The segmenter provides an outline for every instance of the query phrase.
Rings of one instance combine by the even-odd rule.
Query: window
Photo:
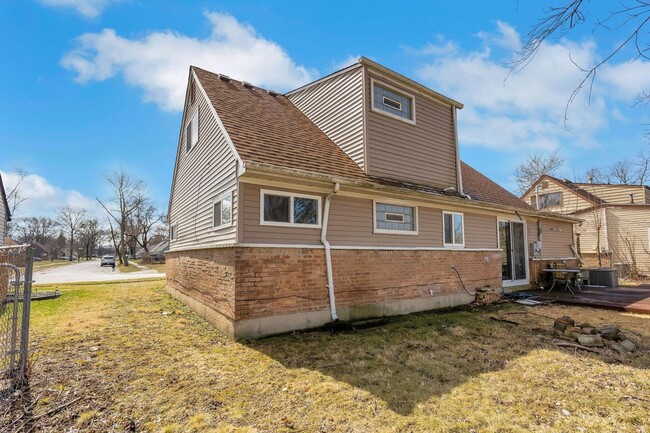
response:
[[[443,222],[444,244],[446,246],[464,246],[464,228],[463,213],[443,212]]]
[[[191,120],[189,124],[187,125],[186,130],[186,149],[188,153],[198,142],[199,136],[198,122],[199,124],[199,110],[197,109],[193,115]]]
[[[411,123],[415,123],[414,102],[413,96],[404,93],[397,90],[388,85],[378,83],[372,80],[372,99],[373,101],[372,110],[395,117]]]
[[[177,232],[177,228],[175,224],[171,224],[173,225],[170,225],[170,240],[175,240],[176,238]]]
[[[417,223],[416,225],[417,214],[416,207],[405,206],[399,205],[375,202],[374,207],[375,220],[374,231],[378,233],[400,233],[417,234]]]
[[[316,227],[320,227],[320,214],[321,198],[317,196],[300,195],[291,193],[275,191],[271,191],[261,190],[260,218],[260,224],[265,225],[288,225]]]
[[[541,194],[539,195],[540,203],[539,209],[542,209],[546,207],[555,206],[560,206],[562,199],[562,195],[559,191],[554,193]],[[534,193],[531,197],[531,205],[537,209],[536,202],[537,197]]]
[[[213,201],[213,228],[217,229],[223,227],[230,226],[232,223],[232,192],[229,192],[224,196],[217,200]]]

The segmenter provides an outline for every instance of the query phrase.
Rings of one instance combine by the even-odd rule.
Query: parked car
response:
[[[42,261],[42,258],[38,257],[33,257],[33,261],[35,262],[39,262]]]
[[[115,260],[114,256],[106,255],[102,257],[100,265],[101,267],[106,266],[110,266],[114,267],[115,265]]]

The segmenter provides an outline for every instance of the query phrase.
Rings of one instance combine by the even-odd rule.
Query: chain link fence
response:
[[[26,371],[28,355],[28,346],[33,260],[33,248],[28,245],[0,247],[0,397],[11,389],[17,384],[24,382],[26,378]]]

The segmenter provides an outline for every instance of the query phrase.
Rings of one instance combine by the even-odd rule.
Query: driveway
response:
[[[121,280],[130,280],[148,278],[164,278],[165,274],[150,269],[127,273],[120,273],[117,267],[114,270],[110,267],[101,267],[99,260],[75,262],[69,265],[41,270],[33,273],[33,279],[36,284],[66,283],[75,282],[95,282]]]

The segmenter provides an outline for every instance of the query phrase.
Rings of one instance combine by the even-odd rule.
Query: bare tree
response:
[[[647,182],[649,178],[650,160],[650,153],[645,151],[640,151],[637,155],[636,159],[632,163],[635,168],[636,181],[639,185],[643,185]]]
[[[75,208],[68,205],[59,210],[57,217],[57,221],[64,233],[68,235],[70,251],[69,256],[69,261],[73,260],[72,256],[75,236],[82,224],[86,213],[86,209]]]
[[[521,195],[541,176],[545,174],[553,176],[564,162],[564,157],[560,155],[559,150],[550,152],[537,152],[529,155],[526,160],[515,169],[514,173],[515,179]]]
[[[625,160],[621,160],[615,162],[610,165],[608,172],[612,179],[617,183],[623,184],[627,184],[632,183],[634,175],[630,162]]]
[[[12,225],[12,235],[18,243],[30,243],[35,242],[45,244],[54,236],[58,223],[50,217],[24,217],[22,218],[17,218]]]
[[[612,48],[600,59],[590,66],[578,65],[572,58],[571,61],[585,74],[568,99],[565,117],[569,106],[584,87],[588,86],[590,95],[597,73],[601,67],[614,58],[626,55],[626,48],[630,47],[634,52],[634,57],[638,58],[649,59],[648,52],[650,45],[649,32],[644,30],[650,21],[650,2],[646,0],[625,0],[612,4],[613,9],[609,9],[601,16],[589,14],[589,2],[584,0],[556,0],[561,4],[557,6],[552,6],[547,9],[545,16],[541,18],[537,24],[533,26],[511,63],[511,71],[515,71],[526,67],[540,50],[545,42],[553,37],[560,37],[579,26],[589,22],[593,27],[593,32],[602,31],[617,32],[619,43]],[[639,89],[637,103],[650,102],[650,93],[645,89]]]
[[[110,199],[106,204],[97,198],[98,201],[106,211],[109,217],[115,224],[116,231],[111,221],[111,231],[119,235],[119,242],[117,243],[119,260],[121,265],[128,266],[128,256],[126,252],[128,224],[133,215],[144,200],[144,193],[145,187],[143,181],[134,179],[123,170],[117,170],[106,176],[106,179],[112,187],[112,195]]]
[[[597,167],[591,167],[586,169],[584,175],[584,181],[591,183],[609,183],[610,179],[609,175],[607,171]]]
[[[86,220],[81,224],[79,232],[80,238],[79,244],[82,246],[86,260],[90,260],[93,252],[98,245],[104,235],[104,231],[101,226],[99,220],[96,218],[91,218]]]
[[[28,199],[24,195],[22,185],[28,173],[26,170],[20,169],[16,169],[14,172],[16,179],[15,183],[6,191],[6,196],[9,207],[10,214],[14,215],[15,212],[19,205]]]
[[[149,252],[149,246],[151,238],[155,232],[157,227],[161,225],[166,218],[165,214],[160,212],[156,207],[147,201],[144,201],[138,208],[133,220],[133,232],[132,236],[140,247],[147,253]]]

